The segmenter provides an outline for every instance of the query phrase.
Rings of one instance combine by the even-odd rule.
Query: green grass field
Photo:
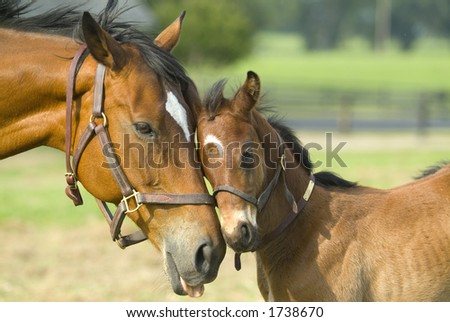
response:
[[[266,89],[274,87],[284,87],[302,89],[328,88],[341,90],[392,91],[450,91],[450,70],[449,47],[432,45],[431,41],[425,43],[413,52],[403,52],[393,49],[382,54],[374,52],[366,48],[348,46],[340,50],[328,52],[307,52],[302,50],[301,41],[296,35],[267,33],[259,35],[253,54],[231,66],[224,68],[219,68],[208,66],[188,68],[189,73],[203,91],[215,81],[224,78],[229,78],[232,84],[239,84],[245,80],[247,70],[253,70],[261,77],[263,86],[267,85]]]

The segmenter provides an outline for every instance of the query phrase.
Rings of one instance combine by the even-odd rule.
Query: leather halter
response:
[[[281,174],[283,177],[284,193],[287,200],[291,207],[290,211],[281,223],[272,231],[264,235],[261,242],[258,247],[260,248],[274,240],[277,237],[293,222],[305,207],[313,191],[315,183],[315,178],[313,174],[310,174],[310,179],[306,190],[301,199],[297,202],[292,193],[287,186],[287,182],[285,176],[286,172],[285,153],[284,155],[285,145],[278,132],[276,132],[279,144],[278,149],[278,154],[279,162],[276,162],[276,170],[275,174],[265,189],[257,198],[238,189],[227,185],[222,185],[215,188],[212,195],[215,196],[220,192],[228,192],[237,196],[254,205],[257,209],[257,215],[262,212],[279,181]],[[235,267],[237,271],[241,269],[240,257],[241,253],[235,253]]]
[[[71,162],[72,118],[73,97],[77,71],[83,62],[88,53],[86,44],[82,44],[73,58],[69,72],[66,94],[66,134],[65,143],[66,165],[66,179],[67,183],[66,194],[74,202],[75,206],[82,205],[83,201],[77,184],[78,180],[76,174],[77,169],[80,158],[85,148],[94,137],[98,137],[103,152],[123,196],[113,215],[106,202],[95,198],[98,205],[109,225],[112,238],[122,249],[147,239],[147,235],[141,230],[126,236],[121,235],[121,226],[127,214],[137,211],[143,204],[164,205],[210,205],[215,206],[215,200],[210,194],[181,194],[137,192],[130,183],[119,163],[116,155],[103,148],[112,144],[107,127],[107,120],[104,110],[104,80],[106,67],[98,63],[94,87],[94,98],[91,118],[77,145]],[[135,206],[131,207],[129,201],[134,200]],[[96,123],[100,118],[104,122]]]

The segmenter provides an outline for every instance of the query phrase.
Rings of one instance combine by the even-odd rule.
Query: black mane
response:
[[[310,172],[312,171],[313,165],[310,159],[309,151],[303,146],[301,142],[295,134],[293,130],[284,124],[282,120],[277,115],[273,114],[267,119],[270,125],[278,132],[288,148],[292,151],[297,161],[303,166]]]
[[[293,153],[297,161],[310,173],[312,173],[313,167],[308,151],[296,136],[293,130],[286,126],[278,116],[272,113],[272,115],[267,119],[271,126],[279,133],[286,145]],[[211,119],[215,117],[219,109],[223,104],[223,94],[226,83],[226,80],[221,80],[216,82],[207,93],[204,100],[204,105]],[[353,187],[357,186],[357,183],[348,181],[331,172],[326,171],[322,171],[315,174],[316,182],[318,184],[325,187]],[[260,105],[257,108],[259,112],[264,113],[268,111],[273,112],[271,107]]]
[[[313,167],[308,150],[303,146],[301,142],[296,136],[293,130],[287,127],[275,114],[267,119],[272,127],[279,133],[283,140],[292,151],[297,161],[307,169],[309,173],[312,173]],[[348,181],[342,178],[336,174],[328,171],[320,171],[322,172],[315,173],[316,183],[324,187],[335,187],[348,188],[357,186],[357,183]]]
[[[96,19],[100,25],[120,43],[131,43],[139,49],[147,65],[165,80],[171,83],[180,84],[184,87],[192,81],[187,76],[183,68],[171,54],[161,49],[153,43],[153,39],[136,29],[131,23],[125,22],[120,22],[116,19],[123,13],[131,8],[118,8],[118,0],[109,0],[104,10],[97,15]],[[42,14],[30,17],[22,17],[22,15],[31,11],[29,7],[33,3],[21,4],[21,0],[1,0],[0,5],[0,27],[29,32],[34,32],[72,37],[79,42],[83,42],[83,36],[81,30],[81,20],[83,12],[79,10],[79,6],[62,6]]]
[[[426,177],[432,175],[437,172],[441,169],[449,164],[450,164],[450,160],[443,160],[434,165],[430,166],[425,169],[421,171],[420,175],[419,175],[413,178],[416,180],[421,179]]]

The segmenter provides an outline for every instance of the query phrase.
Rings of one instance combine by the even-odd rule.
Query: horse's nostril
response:
[[[200,273],[207,273],[210,269],[210,265],[213,251],[211,246],[207,243],[202,243],[197,250],[195,257],[195,264],[196,270]]]

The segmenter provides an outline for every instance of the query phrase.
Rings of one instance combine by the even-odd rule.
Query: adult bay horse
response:
[[[248,72],[246,81],[231,100],[223,97],[224,81],[218,82],[208,94],[198,118],[198,138],[201,148],[200,154],[205,173],[213,187],[222,218],[221,225],[226,242],[238,253],[256,251],[259,289],[265,300],[288,301],[450,301],[450,163],[433,174],[403,186],[387,190],[359,186],[327,172],[312,173],[308,152],[290,130],[273,117],[267,121],[257,109],[260,91],[260,80],[254,72]]]
[[[17,1],[1,1],[0,6],[0,159],[6,158],[41,145],[49,146],[66,152],[68,194],[77,206],[82,203],[77,184],[78,180],[97,200],[100,207],[111,226],[112,237],[123,248],[147,237],[163,254],[166,272],[174,292],[181,295],[200,296],[204,290],[204,284],[214,280],[225,253],[225,246],[213,205],[215,200],[207,194],[200,166],[196,166],[195,146],[192,137],[196,116],[193,109],[201,103],[197,90],[170,52],[178,41],[183,14],[153,40],[128,24],[116,20],[122,10],[117,7],[117,1],[109,1],[105,9],[98,17],[98,22],[87,12],[83,13],[72,7],[59,8],[38,16],[23,18],[20,14],[31,9]],[[143,230],[128,236],[121,236],[120,229],[122,222],[127,215]],[[112,203],[118,206],[113,216],[106,203]]]

